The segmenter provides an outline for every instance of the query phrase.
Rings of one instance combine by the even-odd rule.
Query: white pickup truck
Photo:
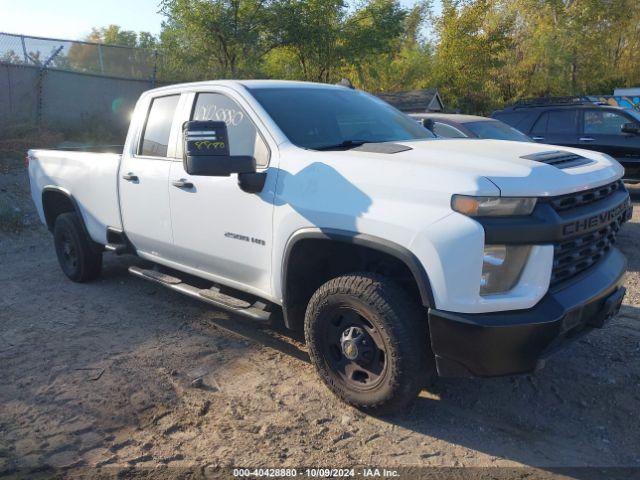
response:
[[[62,271],[74,282],[89,281],[100,274],[103,251],[135,254],[152,263],[148,269],[131,267],[131,273],[213,305],[259,320],[281,317],[288,329],[304,329],[310,357],[323,381],[340,399],[376,414],[403,408],[433,376],[495,376],[535,371],[553,349],[605,322],[618,312],[625,290],[621,285],[627,263],[613,244],[618,230],[631,214],[629,195],[622,182],[623,167],[605,153],[495,140],[438,139],[416,122],[373,96],[342,86],[280,81],[214,81],[165,87],[145,92],[137,103],[122,154],[35,150],[28,153],[32,197],[43,223],[51,230]]]

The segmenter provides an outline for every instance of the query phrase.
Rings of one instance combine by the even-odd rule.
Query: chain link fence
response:
[[[0,62],[15,65],[28,65],[45,68],[120,78],[143,80],[155,82],[158,62],[158,55],[156,50],[110,45],[95,43],[54,39],[19,35],[0,32]]]
[[[22,136],[20,132],[34,129],[61,132],[64,140],[75,142],[83,142],[89,130],[97,132],[94,136],[112,141],[123,141],[131,113],[137,99],[142,92],[156,86],[158,56],[155,50],[17,35],[0,32],[0,143],[7,138],[16,138]]]

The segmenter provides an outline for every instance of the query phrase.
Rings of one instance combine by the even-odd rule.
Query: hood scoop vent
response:
[[[577,154],[561,151],[549,151],[547,152],[542,152],[523,156],[519,158],[544,163],[555,167],[559,169],[564,169],[577,167],[593,163],[593,161]]]
[[[375,153],[392,154],[399,153],[405,151],[412,150],[412,148],[408,146],[394,143],[365,143],[360,146],[352,149],[352,151],[358,151],[362,152]]]

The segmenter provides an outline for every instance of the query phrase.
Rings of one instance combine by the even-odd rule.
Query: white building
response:
[[[634,87],[630,88],[616,88],[614,91],[614,96],[640,96],[640,87]]]

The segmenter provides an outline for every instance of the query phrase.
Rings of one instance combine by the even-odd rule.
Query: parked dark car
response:
[[[500,121],[494,119],[478,116],[455,114],[425,113],[411,113],[410,116],[422,122],[425,127],[440,137],[451,138],[475,138],[507,140],[531,142],[531,139],[516,129]]]
[[[493,113],[492,117],[502,121],[527,134],[538,142],[571,147],[576,147],[599,151],[609,154],[621,163],[625,169],[625,180],[634,183],[640,182],[640,113],[634,110],[615,107],[596,103],[585,98],[544,98],[521,101],[512,106]]]

